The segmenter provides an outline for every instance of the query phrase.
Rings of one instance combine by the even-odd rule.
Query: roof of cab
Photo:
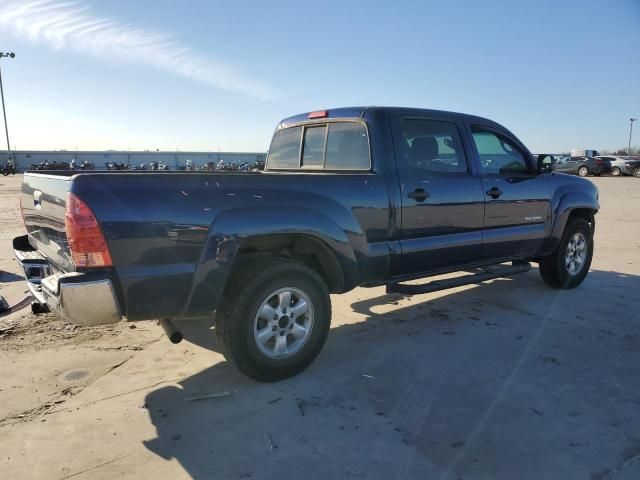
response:
[[[358,106],[354,107],[342,107],[330,109],[322,109],[312,111],[314,112],[327,112],[326,118],[330,119],[341,118],[353,118],[364,117],[365,113],[369,111],[384,111],[388,113],[399,113],[413,115],[419,115],[443,117],[463,117],[472,122],[480,122],[486,124],[491,124],[498,125],[496,122],[482,117],[462,113],[447,111],[406,107],[365,106]],[[309,120],[309,114],[313,112],[306,112],[283,119],[278,126],[278,128],[283,128],[296,123]]]

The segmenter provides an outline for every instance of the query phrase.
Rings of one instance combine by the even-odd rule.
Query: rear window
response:
[[[302,168],[322,168],[324,161],[323,157],[324,151],[324,146],[326,129],[326,125],[321,126],[305,127],[303,145]]]
[[[329,126],[327,142],[325,169],[348,170],[368,170],[370,167],[369,150],[369,143],[366,128],[361,123],[334,123]]]
[[[300,138],[303,127],[295,127],[280,130],[275,134],[270,148],[267,162],[270,168],[291,169],[299,167],[299,160]]]
[[[370,166],[369,144],[367,130],[363,124],[356,122],[331,122],[327,124],[292,127],[280,130],[276,133],[272,142],[267,161],[267,169],[301,169],[348,170],[369,170]],[[301,135],[304,140],[300,143]],[[302,155],[299,154],[302,147]]]

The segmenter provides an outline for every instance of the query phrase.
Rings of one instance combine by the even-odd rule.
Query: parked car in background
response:
[[[628,158],[622,171],[624,174],[631,175],[637,178],[640,178],[640,158]]]
[[[560,173],[565,173],[578,175],[584,177],[591,175],[599,176],[611,172],[611,166],[610,162],[601,158],[581,156],[577,157],[571,157],[567,159],[560,159],[555,163],[554,170]]]
[[[611,173],[613,176],[617,176],[621,175],[625,173],[626,165],[628,161],[633,160],[629,157],[619,156],[599,156],[595,158],[600,158],[604,160],[609,161],[611,165]]]

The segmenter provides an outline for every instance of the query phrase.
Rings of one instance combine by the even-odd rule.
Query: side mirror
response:
[[[552,172],[554,168],[555,160],[553,156],[549,155],[542,154],[538,155],[537,162],[537,170],[538,174],[548,173]]]

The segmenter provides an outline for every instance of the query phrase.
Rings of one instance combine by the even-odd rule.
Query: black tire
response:
[[[614,176],[620,176],[621,174],[621,169],[618,167],[612,167],[611,171],[611,175]]]
[[[293,376],[301,372],[311,364],[320,352],[326,340],[330,328],[331,306],[327,285],[315,271],[301,263],[284,259],[273,258],[266,261],[253,262],[249,265],[242,266],[239,273],[233,276],[225,292],[221,306],[216,315],[215,333],[220,350],[227,360],[235,364],[243,373],[256,380],[266,382],[273,382]],[[254,335],[254,324],[259,309],[272,293],[285,288],[294,288],[304,293],[310,301],[313,313],[313,322],[305,341],[296,352],[284,358],[271,358],[262,352]],[[278,340],[275,333],[273,339]]]
[[[569,219],[560,242],[555,252],[550,256],[539,259],[539,272],[544,282],[553,288],[564,289],[571,289],[580,285],[587,275],[591,264],[593,253],[593,234],[591,226],[585,219],[578,217],[573,217]],[[565,257],[570,240],[579,232],[585,237],[587,250],[585,260],[581,268],[577,273],[572,275],[569,271],[566,264]]]
[[[637,178],[640,178],[640,167],[636,167],[632,172],[632,175]]]
[[[9,175],[9,171],[4,169],[2,170],[2,174],[3,176],[7,176]]]
[[[578,169],[577,174],[582,177],[585,177],[589,175],[589,171],[587,167],[583,166]]]

